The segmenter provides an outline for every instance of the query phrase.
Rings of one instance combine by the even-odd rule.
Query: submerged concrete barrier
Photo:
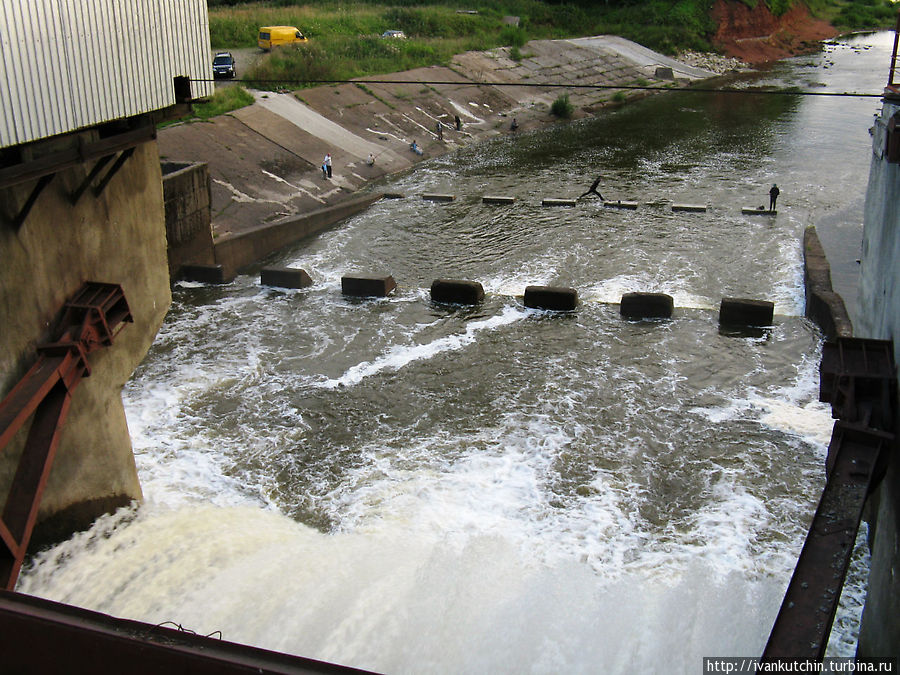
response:
[[[304,288],[312,285],[313,281],[306,271],[298,268],[280,267],[270,267],[261,269],[260,278],[260,283],[264,285],[288,288]]]
[[[614,208],[632,210],[636,210],[638,206],[638,202],[628,201],[622,201],[618,200],[616,201],[604,201],[604,206],[608,208]]]
[[[672,204],[671,209],[674,212],[706,212],[708,207],[705,205],[681,204]]]
[[[454,195],[444,194],[427,193],[422,195],[423,200],[439,202],[449,202],[454,201],[455,197]]]
[[[541,206],[564,206],[575,207],[577,199],[567,199],[547,198],[542,200]]]
[[[719,321],[720,325],[735,326],[769,326],[773,324],[774,310],[774,303],[766,301],[736,298],[723,298],[720,306]]]
[[[382,194],[382,198],[387,199],[401,199],[405,198],[405,195],[401,193],[388,192]]]
[[[741,213],[747,215],[770,215],[772,216],[777,215],[777,211],[771,211],[764,207],[742,207]]]
[[[219,264],[189,264],[181,266],[180,277],[185,280],[189,281],[212,284],[224,284],[229,283],[233,278],[226,277],[223,265]]]
[[[674,307],[674,302],[671,296],[661,293],[646,293],[634,292],[625,294],[621,297],[620,306],[620,313],[624,318],[636,320],[647,318],[671,318]]]
[[[342,295],[360,297],[385,297],[391,293],[396,287],[396,283],[393,277],[389,275],[387,276],[345,276],[341,278]]]
[[[434,281],[431,286],[431,295],[432,301],[441,303],[464,304],[474,305],[484,300],[484,291],[482,285],[478,282],[449,279],[439,279]]]
[[[577,292],[574,288],[543,286],[529,286],[525,288],[524,301],[525,306],[530,308],[563,311],[570,311],[575,309],[577,305]]]
[[[501,196],[482,196],[482,203],[487,204],[513,204],[515,201],[515,197]]]

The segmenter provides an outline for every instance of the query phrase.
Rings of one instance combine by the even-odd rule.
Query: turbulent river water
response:
[[[832,423],[829,409],[816,401],[821,333],[804,317],[800,242],[803,229],[862,201],[869,167],[869,128],[878,99],[688,93],[661,94],[592,119],[490,141],[428,162],[387,186],[409,197],[379,202],[368,211],[268,262],[305,268],[317,283],[301,292],[266,288],[249,274],[224,287],[176,286],[172,310],[150,353],[123,392],[145,499],[30,561],[18,590],[148,622],[172,621],[203,634],[385,672],[699,672],[702,656],[761,653],[824,481],[823,461]],[[881,91],[888,63],[890,34],[850,37],[740,82],[749,91],[768,85],[814,91]],[[752,335],[720,332],[716,316],[722,297],[769,299],[777,305],[775,326]],[[831,654],[852,654],[866,572],[862,544],[832,641]],[[615,303],[625,291],[662,291],[675,297],[676,315],[669,321],[624,322]],[[580,292],[577,312],[560,314],[525,309],[519,297],[529,283],[573,286]],[[431,304],[430,281],[442,277],[480,280],[488,296],[476,309]],[[353,272],[393,274],[399,290],[389,299],[358,301],[341,297],[340,277]],[[604,197],[641,202],[636,212],[607,208],[590,198],[573,208],[541,208],[542,197],[577,197],[600,172]],[[773,181],[781,188],[777,217],[741,216],[741,207],[765,204]],[[453,192],[456,202],[438,205],[418,198],[424,192]],[[671,202],[711,205],[707,213],[672,213]],[[513,206],[485,206],[484,194],[516,196]]]

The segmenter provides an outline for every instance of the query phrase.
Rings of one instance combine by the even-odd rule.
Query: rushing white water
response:
[[[698,672],[704,656],[758,656],[765,644],[822,485],[832,416],[817,399],[820,334],[803,316],[799,239],[803,226],[838,207],[836,191],[865,189],[867,102],[835,110],[832,102],[769,98],[751,114],[731,97],[681,95],[650,100],[594,120],[507,139],[432,161],[391,187],[411,195],[453,188],[465,197],[448,206],[393,199],[282,255],[279,263],[306,268],[317,284],[300,292],[261,288],[251,275],[219,289],[179,284],[172,312],[147,359],[123,392],[145,499],[30,560],[17,590],[153,623],[173,621],[200,633],[222,632],[225,639],[385,672]],[[564,212],[539,208],[539,194],[567,194],[573,174],[562,165],[592,178],[602,166],[606,190],[641,197],[638,212],[618,212],[589,202]],[[753,333],[720,332],[715,311],[725,296],[763,297],[776,302],[775,326]],[[632,290],[668,292],[678,307],[672,321],[623,322],[613,301]],[[852,654],[865,573],[863,539],[830,649],[834,655]],[[577,312],[564,315],[526,310],[516,296],[530,283],[576,286],[582,302]],[[426,287],[440,276],[479,279],[489,296],[477,309],[431,305]],[[340,275],[359,270],[392,272],[400,287],[390,299],[363,302],[340,297]],[[798,128],[838,117],[851,130],[826,151],[845,158],[840,171],[824,170],[810,159],[822,153]],[[739,216],[739,207],[765,193],[775,179],[782,185],[782,214],[764,222]],[[669,200],[713,204],[708,214],[673,214],[663,206]],[[481,193],[518,195],[514,206],[487,208],[478,202]],[[772,77],[809,78],[823,73],[803,61]]]

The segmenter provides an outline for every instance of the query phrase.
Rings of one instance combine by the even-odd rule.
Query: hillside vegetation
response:
[[[601,34],[617,34],[670,55],[682,50],[715,51],[710,39],[716,29],[710,17],[713,0],[626,0],[546,2],[535,0],[458,0],[358,0],[343,2],[332,0],[275,0],[267,2],[238,2],[234,0],[209,0],[211,47],[221,49],[255,46],[258,27],[268,25],[296,25],[309,39],[307,45],[277,48],[244,75],[244,79],[293,81],[340,80],[367,75],[401,71],[423,66],[447,64],[453,55],[471,50],[485,50],[503,46],[513,47],[514,59],[518,49],[531,39],[554,39]],[[889,0],[809,0],[810,11],[844,30],[894,26],[898,8]],[[764,0],[771,11],[778,16],[791,8],[791,0]],[[388,29],[404,31],[409,39],[384,39],[380,35]],[[503,22],[509,15],[520,19],[517,26]],[[744,0],[746,5],[755,6],[757,0]]]

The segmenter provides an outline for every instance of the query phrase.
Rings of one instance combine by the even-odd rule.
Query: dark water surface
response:
[[[179,285],[166,325],[124,394],[146,501],[39,557],[22,577],[20,590],[154,623],[172,619],[203,634],[221,629],[226,639],[387,672],[698,672],[703,656],[760,654],[823,484],[831,411],[816,400],[821,335],[804,314],[800,244],[803,227],[837,215],[865,192],[874,99],[682,93],[659,95],[594,119],[488,142],[429,162],[389,184],[408,198],[381,202],[339,227],[278,256],[274,263],[306,268],[317,284],[296,292],[260,287],[257,277],[243,276],[224,288]],[[741,85],[880,92],[892,36],[879,34],[840,41],[814,56],[791,60]],[[716,319],[722,297],[764,298],[776,302],[776,325],[754,335],[722,334]],[[614,303],[628,291],[669,292],[678,308],[672,321],[623,322]],[[574,286],[582,302],[577,312],[563,315],[525,309],[519,297],[529,283]],[[427,288],[439,276],[478,280],[488,296],[477,309],[433,305]],[[352,272],[393,274],[400,288],[389,300],[358,301],[341,298],[339,277]],[[864,551],[833,639],[833,654],[852,653],[864,570]],[[610,209],[588,199],[573,209],[540,207],[542,197],[577,197],[600,172],[604,197],[641,202],[636,212]],[[741,216],[740,207],[763,204],[774,181],[781,187],[778,217]],[[672,213],[670,203],[709,204],[707,214]],[[424,191],[456,194],[451,205],[421,201]],[[485,194],[516,196],[511,206],[483,206]]]

